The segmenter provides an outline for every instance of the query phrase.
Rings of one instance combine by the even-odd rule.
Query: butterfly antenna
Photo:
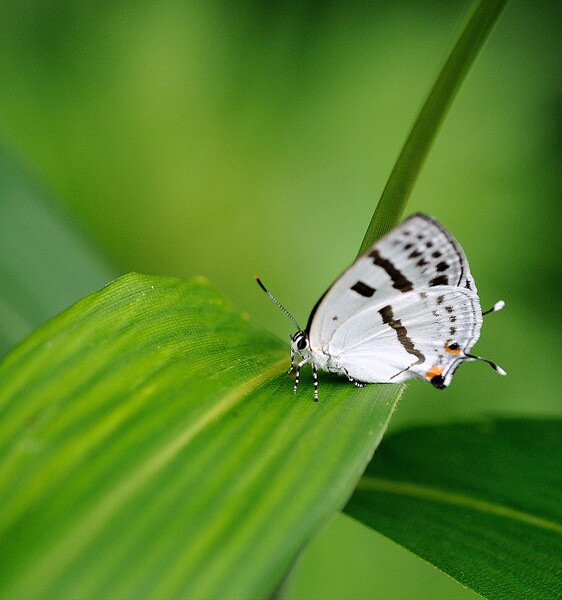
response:
[[[505,302],[502,300],[500,300],[490,309],[482,313],[483,316],[500,310],[505,307]]]
[[[277,306],[291,319],[296,326],[299,331],[303,331],[302,330],[295,318],[291,315],[287,309],[272,295],[262,282],[258,275],[253,276],[262,289]]]
[[[465,354],[463,359],[472,360],[477,360],[482,361],[487,363],[497,372],[502,375],[507,375],[506,371],[503,369],[498,365],[492,361],[479,356],[474,355],[470,354]]]

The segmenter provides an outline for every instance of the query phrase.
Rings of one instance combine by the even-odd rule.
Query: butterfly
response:
[[[318,402],[318,370],[341,374],[358,387],[371,383],[398,383],[415,378],[427,381],[440,390],[448,387],[458,366],[464,362],[478,360],[486,362],[502,376],[507,373],[494,362],[469,353],[479,337],[484,314],[501,310],[505,303],[500,301],[483,314],[477,290],[464,251],[448,230],[435,219],[423,214],[414,214],[375,243],[338,278],[319,300],[312,310],[306,326],[303,330],[294,318],[263,284],[259,277],[255,277],[264,291],[294,322],[298,330],[291,338],[291,372],[295,370],[294,394],[298,389],[301,367],[306,364],[312,365],[314,400]]]

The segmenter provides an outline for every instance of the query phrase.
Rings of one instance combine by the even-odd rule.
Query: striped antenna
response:
[[[255,279],[262,289],[277,306],[290,318],[297,327],[298,331],[302,331],[302,330],[296,320],[282,304],[272,295],[262,282],[258,275],[254,275],[254,279]]]

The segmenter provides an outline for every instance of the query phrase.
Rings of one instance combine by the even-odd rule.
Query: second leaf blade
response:
[[[345,510],[349,514],[406,547],[486,598],[501,600],[505,598],[554,599],[560,597],[560,566],[562,562],[562,471],[560,467],[562,455],[562,420],[504,419],[479,423],[417,428],[391,436],[377,453],[377,459],[367,469]]]

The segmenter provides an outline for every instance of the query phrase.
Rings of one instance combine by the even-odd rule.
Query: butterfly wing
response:
[[[450,233],[433,218],[416,213],[379,240],[361,256],[340,276],[319,301],[312,311],[306,329],[309,335],[312,348],[326,348],[335,332],[348,319],[373,303],[381,304],[408,292],[428,287],[450,286],[476,290],[463,250]]]
[[[331,357],[331,363],[335,371],[342,372],[359,381],[369,382],[396,383],[415,377],[428,380],[441,389],[448,386],[457,367],[464,359],[478,339],[482,322],[482,318],[478,296],[471,290],[447,286],[440,289],[434,287],[406,293],[395,298],[392,303],[372,304],[346,321],[334,334],[326,350]]]
[[[392,381],[397,382],[415,376],[425,377],[431,367],[441,364],[443,380],[450,381],[459,357],[445,350],[444,344],[456,336],[460,341],[454,341],[467,353],[478,338],[482,316],[479,301],[464,252],[450,233],[433,218],[416,213],[374,244],[341,275],[313,309],[307,327],[312,351],[332,357],[332,365],[339,364],[352,377],[361,381],[377,382]],[[451,317],[463,320],[463,325],[452,335]],[[442,304],[454,310],[460,314],[450,314]],[[409,335],[403,334],[405,322]]]

